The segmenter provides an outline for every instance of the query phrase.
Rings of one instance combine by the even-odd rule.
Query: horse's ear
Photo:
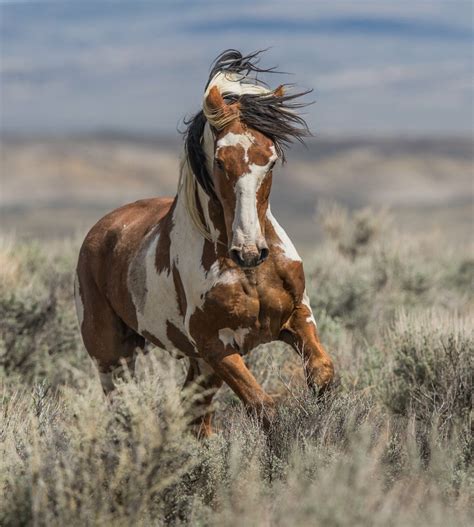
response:
[[[217,86],[213,86],[210,90],[205,100],[205,105],[207,110],[212,113],[220,113],[225,111],[226,104]]]
[[[204,113],[210,124],[220,130],[238,117],[239,113],[239,103],[227,104],[221,94],[217,86],[212,86],[204,100],[203,109]]]

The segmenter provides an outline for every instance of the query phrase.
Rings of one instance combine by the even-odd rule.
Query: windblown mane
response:
[[[296,140],[302,142],[304,137],[311,135],[304,119],[297,114],[297,110],[309,104],[297,100],[313,90],[285,93],[292,85],[281,85],[273,91],[257,77],[259,73],[279,73],[273,68],[260,68],[259,63],[261,50],[244,56],[237,50],[229,49],[220,54],[212,65],[205,92],[203,109],[184,122],[187,127],[184,132],[185,142],[185,159],[182,166],[180,186],[187,184],[187,193],[193,194],[192,182],[186,180],[193,175],[208,196],[215,196],[212,180],[207,168],[206,157],[203,147],[203,138],[206,122],[218,130],[229,124],[229,117],[222,118],[210,112],[205,103],[207,95],[212,87],[217,86],[221,95],[228,104],[239,102],[239,111],[230,119],[238,119],[250,128],[257,130],[273,141],[276,151],[283,163],[285,159],[284,148]],[[209,238],[208,230],[195,217],[193,221],[204,235]],[[192,216],[195,208],[190,202]]]

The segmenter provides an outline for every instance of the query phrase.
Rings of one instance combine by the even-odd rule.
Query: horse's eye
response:
[[[273,169],[276,163],[276,161],[273,161],[270,165],[268,171],[274,170]]]
[[[223,161],[220,159],[216,158],[215,162],[217,166],[219,169],[224,170],[225,168]]]

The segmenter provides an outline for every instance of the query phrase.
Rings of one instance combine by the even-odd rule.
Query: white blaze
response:
[[[256,165],[251,165],[251,171],[238,179],[235,188],[236,201],[233,224],[232,228],[233,232],[233,245],[237,246],[251,244],[255,244],[257,240],[261,235],[261,228],[258,220],[257,205],[257,193],[265,175],[261,168]],[[254,167],[258,167],[255,171]]]

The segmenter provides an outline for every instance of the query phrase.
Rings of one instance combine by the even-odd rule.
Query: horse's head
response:
[[[265,221],[272,181],[272,170],[278,158],[273,141],[262,133],[248,126],[239,119],[239,102],[227,104],[219,92],[218,88],[214,86],[210,91],[206,99],[206,112],[216,115],[229,115],[236,114],[236,117],[220,129],[213,129],[214,149],[212,164],[212,176],[214,189],[223,209],[230,257],[241,267],[256,267],[268,257],[269,250],[265,237]]]
[[[269,248],[265,238],[265,221],[272,181],[272,169],[278,159],[284,160],[283,147],[295,139],[300,140],[309,133],[305,122],[295,111],[306,104],[294,101],[309,91],[286,94],[282,85],[273,91],[255,79],[257,73],[274,71],[257,66],[259,51],[245,56],[235,50],[228,50],[220,55],[214,63],[205,91],[202,110],[190,120],[186,135],[186,150],[189,170],[182,171],[182,184],[187,183],[188,208],[194,223],[200,232],[209,239],[214,238],[196,212],[195,193],[196,180],[207,195],[219,201],[223,212],[230,257],[241,267],[256,267],[269,256]]]

